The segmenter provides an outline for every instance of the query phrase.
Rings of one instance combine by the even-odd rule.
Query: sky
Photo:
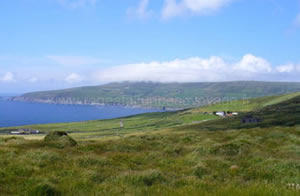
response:
[[[269,81],[283,81],[300,82],[300,0],[139,0],[12,0],[0,2],[0,93],[20,93],[34,91],[66,88],[89,85],[99,85],[111,82],[132,81],[175,82],[200,82],[250,80]]]

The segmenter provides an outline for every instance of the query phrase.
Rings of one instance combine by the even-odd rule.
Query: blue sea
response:
[[[5,127],[26,125],[39,124],[53,123],[68,122],[74,122],[91,120],[106,119],[121,117],[138,114],[152,112],[157,112],[160,110],[151,109],[133,108],[129,108],[118,106],[94,106],[72,105],[61,105],[49,104],[35,103],[19,102],[15,102],[4,100],[0,100],[0,127]]]

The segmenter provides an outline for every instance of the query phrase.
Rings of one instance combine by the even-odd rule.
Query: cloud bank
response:
[[[186,59],[176,59],[172,61],[159,62],[155,61],[148,63],[140,63],[118,66],[99,71],[93,75],[94,79],[100,82],[131,81],[142,81],[165,82],[201,82],[222,81],[245,80],[261,80],[284,81],[282,80],[291,81],[299,81],[300,71],[300,65],[292,64],[283,65],[275,67],[265,59],[261,57],[257,57],[251,54],[246,54],[238,62],[226,62],[223,58],[215,56],[208,58],[193,57]]]

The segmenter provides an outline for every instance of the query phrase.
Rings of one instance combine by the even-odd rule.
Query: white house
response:
[[[219,116],[224,117],[225,116],[225,112],[216,112],[216,115]]]

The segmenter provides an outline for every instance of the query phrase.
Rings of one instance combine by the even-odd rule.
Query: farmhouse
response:
[[[216,115],[219,116],[224,117],[225,116],[225,112],[216,112]]]
[[[223,117],[229,117],[236,116],[239,114],[236,112],[232,112],[218,111],[220,112],[215,112],[212,114]]]

